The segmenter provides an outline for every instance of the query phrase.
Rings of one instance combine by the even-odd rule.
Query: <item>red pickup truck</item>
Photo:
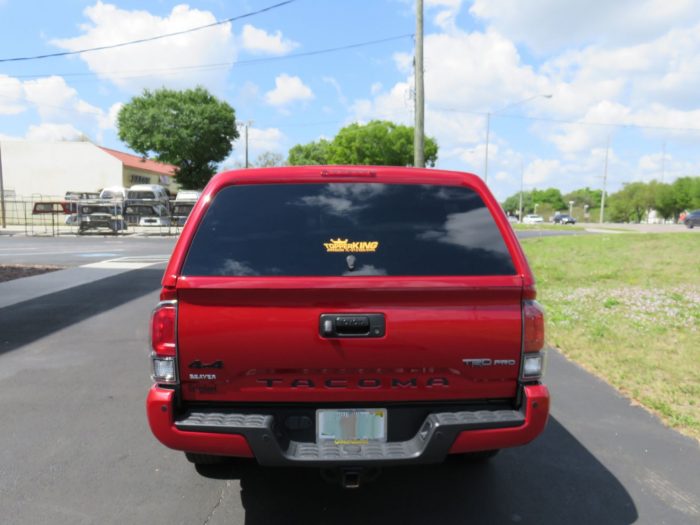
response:
[[[148,420],[155,436],[166,446],[185,452],[193,463],[208,463],[227,457],[255,458],[261,466],[312,466],[337,469],[346,487],[358,486],[365,467],[442,462],[450,453],[489,457],[502,448],[526,444],[542,432],[548,416],[549,394],[541,379],[544,357],[544,316],[526,258],[499,204],[477,176],[457,172],[393,167],[310,166],[231,171],[213,177],[186,223],[163,277],[161,299],[152,316],[151,353],[154,384],[147,397]]]

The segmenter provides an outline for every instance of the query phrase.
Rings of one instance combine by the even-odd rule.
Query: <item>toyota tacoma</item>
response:
[[[502,448],[526,444],[543,432],[549,412],[549,392],[541,382],[544,360],[544,312],[536,300],[535,282],[524,254],[498,202],[478,176],[456,172],[396,167],[333,167],[311,166],[231,171],[215,176],[204,190],[182,232],[165,271],[160,299],[151,321],[152,386],[147,397],[147,416],[153,433],[165,446],[185,452],[194,464],[212,463],[227,457],[253,458],[263,466],[306,466],[339,472],[345,487],[357,487],[365,470],[388,465],[439,463],[449,455],[490,456]]]

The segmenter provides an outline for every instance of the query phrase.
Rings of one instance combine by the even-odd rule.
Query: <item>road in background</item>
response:
[[[504,451],[487,464],[471,465],[452,459],[444,465],[387,469],[377,481],[353,492],[323,482],[315,469],[260,469],[253,465],[212,469],[200,476],[180,453],[166,449],[152,437],[146,421],[144,401],[149,384],[147,327],[150,311],[157,301],[162,265],[123,272],[0,308],[0,413],[4,414],[0,442],[0,512],[3,524],[49,523],[53,524],[132,523],[168,524],[359,523],[432,523],[621,524],[644,523],[688,524],[700,522],[700,451],[696,442],[664,427],[657,419],[620,396],[611,387],[552,352],[547,374],[553,400],[552,416],[544,435],[528,446]]]
[[[155,261],[168,259],[177,239],[176,237],[168,237],[150,236],[146,237],[126,236],[121,237],[89,236],[33,237],[16,235],[14,236],[0,236],[0,265],[14,264],[72,266],[81,266],[101,261],[128,257],[136,259],[151,258]],[[538,236],[565,235],[574,235],[587,234],[581,230],[560,231],[544,230],[535,230],[531,231],[516,231],[519,238]]]
[[[114,237],[92,236],[40,237],[17,236],[11,237],[7,236],[0,237],[0,265],[7,264],[34,264],[68,266],[80,266],[100,261],[126,257],[153,257],[167,260],[176,241],[176,237]]]

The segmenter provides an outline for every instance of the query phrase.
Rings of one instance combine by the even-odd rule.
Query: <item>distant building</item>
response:
[[[40,142],[16,140],[2,140],[0,144],[0,160],[2,164],[3,183],[6,195],[13,195],[19,198],[53,197],[62,198],[67,191],[94,192],[109,186],[122,186],[129,187],[135,184],[160,184],[167,188],[172,194],[176,194],[178,187],[174,179],[175,166],[141,158],[135,155],[101,147],[89,142]]]

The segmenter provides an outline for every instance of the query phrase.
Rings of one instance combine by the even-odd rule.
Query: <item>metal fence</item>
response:
[[[153,235],[179,235],[185,220],[182,216],[174,217],[172,213],[176,206],[161,203],[159,207],[150,200],[131,200],[126,202],[89,199],[68,200],[63,197],[37,194],[27,197],[17,197],[7,191],[4,200],[4,217],[8,228],[22,231],[29,236],[56,236],[65,234],[80,235],[130,235],[137,234],[142,236]]]

